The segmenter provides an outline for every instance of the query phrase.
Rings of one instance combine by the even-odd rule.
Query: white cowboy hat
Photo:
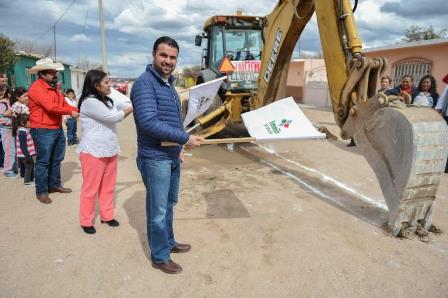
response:
[[[64,69],[63,63],[57,62],[55,64],[51,58],[44,58],[36,61],[36,65],[32,67],[29,71],[29,73],[34,74],[35,74],[40,71],[46,70],[50,70],[63,71]]]

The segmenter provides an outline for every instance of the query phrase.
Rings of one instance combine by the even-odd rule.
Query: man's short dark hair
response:
[[[402,79],[406,78],[410,78],[413,83],[414,79],[413,76],[409,74],[404,74],[406,75],[403,75]]]
[[[75,91],[72,89],[70,88],[66,90],[66,94],[72,93],[75,94]]]
[[[153,48],[153,53],[157,53],[156,52],[158,48],[159,44],[166,44],[171,47],[176,48],[179,52],[179,46],[177,42],[172,38],[168,36],[161,36],[163,37],[159,37],[155,42]]]

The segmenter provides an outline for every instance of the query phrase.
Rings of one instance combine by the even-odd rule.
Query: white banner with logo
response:
[[[214,98],[216,95],[222,82],[226,77],[220,77],[220,78],[204,83],[194,86],[190,90],[190,95],[189,97],[187,114],[184,121],[184,127],[191,123],[194,119],[206,112],[212,103]]]
[[[276,140],[299,139],[324,139],[326,135],[318,131],[306,117],[295,102],[292,97],[290,97],[277,101],[253,111],[241,114],[243,121],[250,135],[258,140]]]
[[[111,93],[107,96],[113,100],[114,104],[116,104],[119,106],[123,105],[124,104],[131,104],[131,102],[130,98],[113,88],[110,88]]]

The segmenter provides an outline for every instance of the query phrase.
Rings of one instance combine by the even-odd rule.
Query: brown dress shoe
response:
[[[175,247],[171,248],[171,253],[185,253],[191,250],[191,245],[189,244],[183,244],[177,243]]]
[[[51,189],[50,188],[49,193],[53,193],[57,192],[62,193],[70,193],[73,191],[69,188],[65,188],[61,186],[61,187],[53,189]]]
[[[182,272],[182,267],[178,264],[174,262],[171,260],[168,261],[163,263],[158,263],[152,262],[152,266],[157,269],[159,269],[165,273],[170,274],[177,274]]]
[[[40,194],[36,196],[39,201],[44,204],[48,204],[52,203],[52,201],[47,193],[43,193],[45,194]]]

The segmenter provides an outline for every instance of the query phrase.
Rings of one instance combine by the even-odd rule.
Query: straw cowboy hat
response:
[[[50,58],[44,58],[36,61],[36,65],[31,68],[29,72],[32,74],[35,74],[40,71],[47,70],[51,70],[62,71],[64,70],[64,66],[59,62],[54,63],[52,59]]]

